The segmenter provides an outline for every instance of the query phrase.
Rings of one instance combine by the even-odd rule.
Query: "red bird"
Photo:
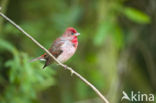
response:
[[[51,54],[55,56],[57,59],[58,60],[62,63],[66,62],[68,59],[72,57],[76,50],[78,45],[78,40],[77,36],[81,34],[77,32],[73,27],[68,27],[70,28],[67,28],[63,35],[55,40],[49,50]],[[39,57],[36,58],[31,61],[42,60],[46,61],[44,66],[42,67],[44,68],[50,64],[53,63],[53,59],[48,55],[45,53]]]

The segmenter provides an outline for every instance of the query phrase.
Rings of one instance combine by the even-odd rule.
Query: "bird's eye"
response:
[[[73,35],[74,35],[73,31],[72,34]]]

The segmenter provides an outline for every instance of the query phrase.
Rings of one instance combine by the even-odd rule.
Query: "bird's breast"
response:
[[[62,63],[67,61],[68,59],[72,57],[76,50],[76,48],[74,47],[72,42],[70,41],[65,41],[63,45],[61,47],[62,52],[63,51],[58,57],[57,59],[61,62],[62,62]]]

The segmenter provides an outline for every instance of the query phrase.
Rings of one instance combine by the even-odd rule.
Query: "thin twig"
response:
[[[18,25],[2,13],[0,11],[0,16],[2,17],[10,23],[15,27],[29,38],[38,46],[42,49],[52,58],[61,66],[67,70],[68,70],[72,73],[70,74],[74,74],[79,78],[86,84],[93,89],[94,93],[95,91],[96,93],[105,103],[109,103],[109,102],[102,94],[96,87],[89,82],[83,77],[81,75],[75,71],[70,67],[69,67],[64,64],[63,64],[56,59],[49,51],[45,48],[36,40],[26,32]]]

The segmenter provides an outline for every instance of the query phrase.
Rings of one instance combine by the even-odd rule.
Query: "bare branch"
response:
[[[102,94],[98,89],[83,77],[78,73],[72,69],[72,68],[67,66],[64,64],[63,64],[56,59],[49,51],[45,48],[36,40],[25,31],[18,25],[2,13],[0,11],[0,16],[2,17],[10,23],[20,31],[24,34],[30,39],[38,46],[42,49],[52,58],[61,66],[67,70],[68,70],[72,73],[70,74],[74,74],[79,78],[87,85],[91,88],[92,88],[95,93],[106,103],[110,103],[109,102]]]

